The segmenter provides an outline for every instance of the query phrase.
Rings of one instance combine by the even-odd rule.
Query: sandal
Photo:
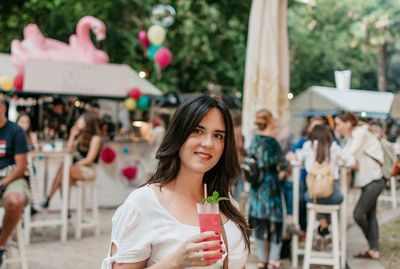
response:
[[[267,269],[281,269],[284,268],[280,265],[282,264],[276,265],[272,264],[268,264],[267,267]]]
[[[354,258],[358,258],[367,259],[379,260],[379,258],[375,258],[370,255],[369,251],[364,251],[366,252],[361,252],[353,255]]]
[[[257,269],[267,269],[268,263],[266,262],[259,261],[257,264]]]

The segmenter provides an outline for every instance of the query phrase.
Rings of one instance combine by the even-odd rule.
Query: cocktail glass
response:
[[[214,232],[218,233],[218,236],[208,238],[202,241],[221,240],[221,233],[219,209],[218,203],[211,204],[207,202],[204,204],[197,203],[197,208],[199,219],[200,228],[200,232],[214,231]],[[217,260],[222,258],[222,254],[212,257],[204,259],[206,260]],[[204,251],[222,250],[221,246],[217,246],[219,247],[215,247],[204,249]]]

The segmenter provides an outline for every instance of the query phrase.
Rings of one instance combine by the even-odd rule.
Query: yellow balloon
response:
[[[136,100],[132,98],[127,98],[124,102],[124,104],[126,108],[127,109],[131,111],[135,109],[136,107]]]
[[[162,44],[165,39],[166,33],[165,29],[162,26],[158,25],[153,25],[149,28],[148,33],[148,38],[149,40],[152,44],[157,46]]]
[[[13,81],[10,77],[6,75],[2,75],[0,78],[0,88],[4,91],[8,92],[9,91],[13,88]]]

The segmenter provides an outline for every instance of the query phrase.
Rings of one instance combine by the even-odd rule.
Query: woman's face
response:
[[[335,118],[335,123],[336,127],[335,128],[338,133],[343,136],[349,134],[350,134],[352,126],[351,122],[349,121],[342,121],[340,118],[336,117]]]
[[[30,121],[29,117],[25,116],[21,116],[23,117],[20,117],[17,123],[26,133],[29,129],[30,127]]]
[[[181,162],[181,169],[203,174],[213,168],[218,162],[223,153],[225,142],[225,126],[223,117],[220,111],[215,108],[211,108],[207,113],[193,132],[187,139],[180,149],[179,154]]]
[[[83,117],[79,117],[77,121],[77,125],[79,129],[79,130],[83,130],[85,128],[86,124],[85,119],[84,121]]]

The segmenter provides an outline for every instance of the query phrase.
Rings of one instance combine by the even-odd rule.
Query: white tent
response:
[[[389,92],[384,92],[350,89],[352,90],[340,90],[336,88],[316,86],[312,86],[304,92],[292,100],[290,105],[292,122],[291,127],[293,134],[298,135],[302,127],[305,123],[304,117],[329,114],[333,115],[337,114],[341,111],[351,111],[363,116],[363,117],[376,118],[387,118],[390,112],[394,98],[394,94]]]
[[[130,66],[122,64],[88,64],[84,63],[37,59],[28,59],[25,67],[24,82],[24,92],[48,94],[67,94],[71,95],[113,98],[124,98],[128,96],[129,89],[132,87],[139,87],[143,95],[162,95],[162,92],[148,81],[139,77],[137,73]],[[11,56],[8,54],[0,54],[0,75],[8,75],[13,78],[17,72],[11,61]]]

